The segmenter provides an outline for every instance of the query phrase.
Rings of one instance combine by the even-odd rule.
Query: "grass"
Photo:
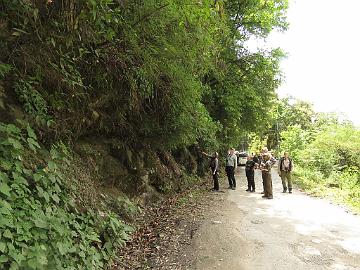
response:
[[[327,178],[326,178],[319,172],[307,169],[300,168],[298,167],[294,174],[294,183],[298,185],[302,189],[311,195],[329,199],[333,202],[344,206],[351,211],[355,213],[360,214],[360,185],[354,180],[357,179],[357,175],[350,175],[335,173]]]

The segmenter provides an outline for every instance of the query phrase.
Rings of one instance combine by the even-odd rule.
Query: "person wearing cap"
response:
[[[234,155],[235,150],[234,148],[230,148],[228,151],[228,154],[226,158],[226,165],[225,169],[228,179],[229,185],[229,189],[231,189],[235,190],[236,188],[235,169],[236,171],[237,165],[237,158],[235,154]]]
[[[271,172],[272,163],[271,159],[271,155],[268,153],[264,153],[263,156],[263,161],[264,161],[261,166],[260,169],[262,172],[262,174],[264,182],[264,195],[261,197],[269,199],[273,199],[272,181]]]
[[[264,167],[265,163],[265,159],[264,156],[268,154],[270,158],[270,162],[272,167],[276,162],[276,159],[272,156],[267,147],[263,147],[260,154],[259,161],[259,168]],[[266,176],[263,172],[262,175],[263,190],[262,194],[264,194],[265,190],[265,180]]]
[[[291,176],[293,168],[293,162],[291,158],[290,159],[289,154],[288,152],[284,152],[284,156],[279,160],[278,169],[278,173],[281,178],[283,187],[283,193],[286,193],[288,188],[289,193],[292,193],[292,185]]]

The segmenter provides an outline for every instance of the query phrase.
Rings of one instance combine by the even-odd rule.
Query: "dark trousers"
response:
[[[265,184],[264,195],[265,197],[272,198],[273,196],[272,182],[272,178],[270,173],[267,173],[265,176]]]
[[[212,171],[213,175],[214,186],[214,190],[219,191],[219,184],[218,177],[218,173],[216,170],[214,175],[214,171]]]
[[[248,170],[250,171],[246,171],[246,175],[248,184],[248,189],[251,191],[255,191],[255,186],[254,175],[254,171],[252,170]]]
[[[267,176],[265,172],[262,172],[262,180],[263,188],[263,192],[265,192],[265,184],[266,178]]]
[[[226,166],[225,171],[226,169],[227,178],[228,176],[229,187],[233,187],[235,188],[236,186],[235,173],[234,167],[232,166]]]

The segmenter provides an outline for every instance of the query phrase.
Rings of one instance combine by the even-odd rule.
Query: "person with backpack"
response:
[[[286,193],[288,189],[289,193],[292,193],[292,185],[291,176],[293,168],[293,162],[291,158],[290,159],[289,154],[288,152],[284,152],[284,156],[279,160],[278,169],[278,173],[281,178],[283,187],[283,193]]]

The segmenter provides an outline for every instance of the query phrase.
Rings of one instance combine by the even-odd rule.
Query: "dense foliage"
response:
[[[260,149],[267,142],[269,147],[274,150],[275,154],[279,156],[285,151],[288,151],[295,162],[297,181],[306,188],[320,195],[327,195],[339,201],[345,202],[354,207],[359,211],[360,207],[360,131],[347,120],[341,120],[340,116],[333,113],[316,113],[311,104],[303,101],[288,98],[279,100],[274,117],[274,123],[266,134],[261,140],[259,136],[254,136],[252,142],[252,148],[256,150]]]
[[[114,255],[116,248],[123,244],[131,228],[119,221],[117,216],[112,213],[108,213],[101,217],[96,213],[89,212],[83,213],[78,211],[70,194],[69,188],[58,166],[66,166],[70,161],[61,149],[61,145],[52,148],[50,158],[46,164],[29,163],[29,155],[36,155],[40,148],[34,131],[29,127],[24,131],[11,124],[7,125],[0,124],[0,230],[1,234],[0,247],[0,261],[1,269],[95,269],[105,266]]]
[[[234,136],[263,125],[267,120],[266,112],[275,98],[274,91],[280,82],[278,62],[282,55],[279,50],[251,53],[246,49],[245,42],[251,35],[266,36],[273,28],[286,29],[285,13],[287,6],[287,0],[257,1],[241,1],[237,0],[219,1],[208,0],[200,1],[185,0],[141,1],[86,0],[78,1],[17,1],[2,1],[0,6],[2,38],[6,41],[0,47],[2,66],[11,68],[6,77],[9,82],[8,88],[14,89],[26,112],[34,116],[40,128],[44,129],[49,138],[58,137],[76,138],[80,136],[98,133],[120,136],[131,143],[150,144],[154,147],[172,149],[200,142],[206,146],[215,146],[222,142],[234,144]]]
[[[285,18],[287,0],[256,1],[252,0],[136,0],[132,1],[122,0],[0,0],[0,123],[0,148],[0,203],[1,264],[14,269],[85,269],[100,268],[115,255],[115,249],[126,237],[128,229],[116,216],[110,213],[102,217],[88,210],[80,213],[72,202],[74,195],[69,188],[59,166],[67,161],[57,159],[59,153],[54,146],[61,139],[72,144],[81,138],[99,135],[120,140],[128,147],[144,148],[161,151],[177,150],[196,145],[202,148],[221,148],[238,145],[239,138],[251,130],[256,131],[266,127],[271,116],[268,112],[276,100],[275,91],[280,82],[279,61],[284,54],[278,49],[253,53],[246,49],[246,41],[252,36],[265,37],[274,29],[285,29],[287,25]],[[41,166],[33,164],[39,154],[40,144],[52,148],[51,157]],[[27,131],[13,125],[19,117],[28,122]],[[30,126],[37,130],[38,139]]]

